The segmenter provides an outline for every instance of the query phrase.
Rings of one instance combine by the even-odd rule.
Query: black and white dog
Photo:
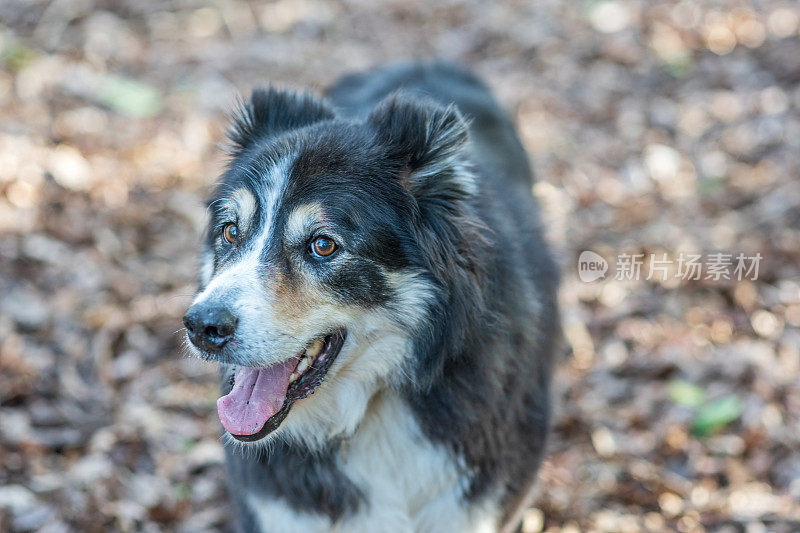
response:
[[[184,319],[193,352],[223,365],[224,394],[216,405],[226,435],[229,476],[238,522],[245,531],[292,532],[429,532],[494,531],[514,526],[536,474],[548,430],[551,365],[559,334],[556,292],[558,275],[541,233],[526,155],[508,118],[479,79],[459,68],[439,62],[395,65],[343,78],[322,98],[271,89],[256,90],[235,117],[231,130],[232,159],[213,195],[199,292]]]

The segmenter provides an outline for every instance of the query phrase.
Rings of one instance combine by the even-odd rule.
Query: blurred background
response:
[[[800,531],[800,155],[800,5],[791,0],[625,1],[331,1],[3,0],[0,8],[0,531],[231,531],[215,405],[217,385],[213,366],[181,356],[179,327],[194,288],[205,196],[225,162],[219,143],[236,96],[268,81],[291,87],[323,87],[345,72],[400,58],[436,56],[468,64],[483,77],[514,116],[537,173],[536,193],[564,273],[562,300],[567,349],[556,375],[557,414],[539,497],[525,518],[522,531]],[[617,254],[719,253],[763,254],[758,280],[616,280],[612,267]],[[605,279],[585,284],[577,276],[577,256],[592,249],[613,264]]]

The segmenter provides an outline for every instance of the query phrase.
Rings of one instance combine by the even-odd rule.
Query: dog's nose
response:
[[[196,347],[209,352],[217,352],[233,337],[239,319],[227,307],[197,304],[189,309],[183,318],[190,340]]]

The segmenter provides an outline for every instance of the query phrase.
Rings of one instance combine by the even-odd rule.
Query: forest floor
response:
[[[181,356],[181,317],[194,292],[205,197],[226,160],[221,150],[226,114],[255,85],[271,82],[292,87],[324,87],[343,73],[401,58],[438,56],[468,64],[486,80],[515,119],[538,176],[534,191],[543,206],[546,228],[563,268],[562,309],[567,347],[556,374],[554,430],[536,504],[526,515],[522,531],[799,531],[800,518],[800,9],[794,1],[764,0],[755,11],[745,1],[513,1],[446,0],[221,2],[142,0],[0,1],[0,493],[0,531],[85,531],[232,530],[215,405],[217,385],[213,366]],[[592,250],[610,263],[604,280],[579,280],[578,256]],[[689,279],[678,260],[701,254],[701,279]],[[758,273],[735,271],[738,255],[761,258]],[[625,260],[641,258],[640,279],[626,279]],[[712,274],[726,260],[725,276]]]

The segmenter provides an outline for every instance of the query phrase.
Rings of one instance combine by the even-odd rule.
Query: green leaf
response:
[[[188,499],[191,495],[191,486],[187,483],[181,482],[174,486],[175,496],[178,501],[183,501]]]
[[[701,195],[709,195],[714,194],[724,189],[725,185],[723,178],[716,176],[703,176],[698,179],[697,184],[698,189]]]
[[[672,380],[668,386],[668,392],[672,400],[677,404],[692,407],[699,407],[705,400],[705,391],[700,387],[684,380]]]
[[[26,67],[36,59],[37,55],[34,51],[17,43],[11,43],[3,47],[0,57],[5,65],[13,72],[18,72]]]
[[[118,112],[125,115],[139,118],[153,116],[161,110],[162,104],[162,97],[158,90],[150,86],[135,80],[114,76],[110,76],[103,79],[98,87],[97,96],[101,102]]]
[[[693,68],[693,64],[691,56],[683,54],[675,57],[670,57],[664,64],[666,71],[672,76],[676,78],[682,78],[689,74]]]
[[[698,436],[707,436],[722,428],[735,420],[741,415],[743,408],[743,403],[739,397],[734,395],[730,395],[710,402],[702,406],[697,413],[692,424],[692,432]]]

